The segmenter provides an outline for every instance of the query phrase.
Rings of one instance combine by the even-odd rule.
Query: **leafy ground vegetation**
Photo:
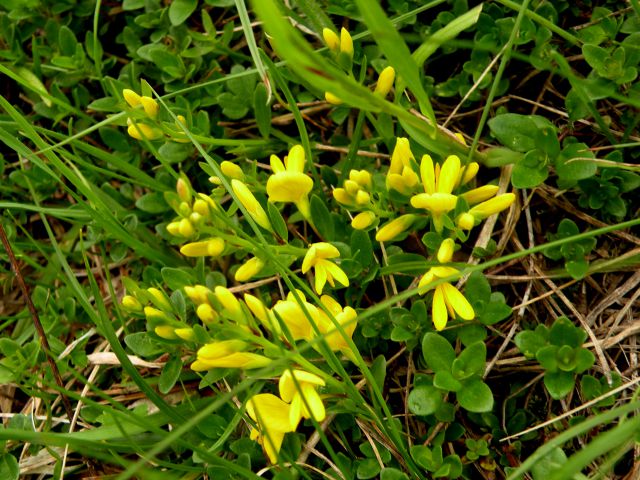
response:
[[[123,0],[0,0],[0,240],[0,328],[0,478],[223,479],[626,479],[640,479],[640,425],[638,391],[640,157],[640,4],[636,1],[496,0],[472,6],[465,0],[296,0]]]

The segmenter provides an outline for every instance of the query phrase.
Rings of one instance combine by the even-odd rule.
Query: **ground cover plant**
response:
[[[0,478],[284,479],[640,479],[640,425],[638,391],[639,206],[640,6],[637,2],[495,1],[471,5],[465,0],[413,1],[253,0],[0,1],[0,209],[0,328]]]

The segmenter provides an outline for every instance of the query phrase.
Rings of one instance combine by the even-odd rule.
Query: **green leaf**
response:
[[[566,455],[562,449],[558,447],[556,447],[540,459],[532,466],[531,471],[534,480],[547,480],[551,474],[558,470],[558,468],[565,464],[567,459]]]
[[[557,352],[559,347],[556,345],[548,345],[539,349],[536,353],[536,358],[543,368],[549,372],[553,372],[557,371],[558,367],[557,360]]]
[[[399,470],[394,468],[384,468],[380,473],[380,480],[409,480],[406,474]]]
[[[179,377],[182,370],[183,364],[179,356],[172,356],[163,368],[160,376],[158,386],[161,393],[166,394],[172,389]]]
[[[461,382],[452,375],[452,373],[446,370],[442,370],[437,372],[434,376],[434,386],[440,389],[447,391],[452,391],[456,392],[460,390],[463,386]]]
[[[579,374],[587,370],[592,367],[595,361],[595,357],[592,352],[588,350],[583,348],[579,348],[576,353],[576,361],[575,365],[574,372]]]
[[[554,345],[568,345],[573,347],[577,347],[581,346],[587,336],[586,332],[580,328],[575,326],[568,318],[563,316],[557,319],[552,326],[549,332],[549,336],[550,342]]]
[[[135,354],[141,357],[149,357],[157,355],[163,352],[163,346],[154,340],[145,332],[138,332],[127,335],[124,339],[125,343],[131,350]]]
[[[473,375],[480,374],[484,371],[486,360],[486,346],[481,340],[470,345],[461,352],[457,359],[453,362],[452,369],[452,373],[459,379],[468,378]]]
[[[565,268],[572,278],[579,280],[583,278],[588,272],[589,266],[589,262],[583,259],[581,260],[573,260],[565,262]]]
[[[271,130],[271,117],[272,113],[268,99],[267,89],[263,83],[259,83],[254,91],[253,106],[256,122],[261,135],[264,137],[268,137]]]
[[[370,235],[366,232],[361,230],[354,230],[352,234],[350,243],[353,256],[353,259],[362,265],[362,267],[367,268],[372,267],[375,263]]]
[[[422,342],[422,346],[423,356],[428,366],[436,373],[443,371],[450,372],[455,356],[455,352],[448,340],[436,333],[429,332],[424,335]]]
[[[555,164],[556,172],[560,178],[572,181],[576,181],[591,177],[597,173],[597,165],[593,160],[595,156],[589,149],[587,145],[583,143],[572,143],[563,149],[560,155],[556,160]]]
[[[198,0],[173,0],[169,7],[169,19],[172,25],[176,26],[180,25],[186,21],[189,17],[195,10],[197,8]]]
[[[526,153],[513,168],[512,177],[512,184],[517,188],[532,188],[537,186],[545,181],[549,173],[547,163],[548,158],[546,153],[541,150],[535,149]]]
[[[370,366],[371,373],[379,388],[382,389],[384,385],[386,374],[386,360],[385,356],[381,354],[377,356]]]
[[[75,54],[76,50],[76,46],[78,43],[75,35],[71,29],[65,25],[60,27],[58,34],[58,44],[60,48],[61,53],[66,56],[71,57]]]
[[[544,384],[552,398],[558,400],[563,398],[569,394],[574,387],[575,381],[574,374],[570,372],[556,371],[558,372],[546,372],[544,376]]]
[[[324,201],[318,195],[312,195],[310,205],[311,217],[315,226],[325,241],[333,239],[334,233],[334,225],[329,211]]]
[[[182,290],[186,286],[190,286],[195,283],[195,279],[191,274],[184,270],[176,268],[169,267],[165,267],[161,269],[161,274],[164,282],[170,290]]]
[[[373,458],[368,458],[359,462],[356,473],[357,478],[360,480],[365,480],[370,479],[375,477],[379,474],[381,469],[377,459]]]
[[[155,214],[165,212],[170,210],[170,206],[165,202],[164,195],[160,192],[153,192],[144,195],[136,200],[136,207],[145,212]]]
[[[288,239],[288,231],[286,223],[277,207],[271,202],[267,202],[267,212],[272,226],[277,235],[286,242]]]
[[[5,453],[0,456],[0,477],[4,480],[18,480],[20,473],[19,465],[17,460],[14,456],[9,453]]]
[[[535,140],[533,135],[537,128],[532,116],[506,113],[495,117],[488,121],[491,132],[500,142],[503,145],[519,152],[527,152],[536,148]]]
[[[547,340],[533,331],[526,330],[517,334],[515,338],[515,344],[524,355],[528,358],[534,358],[540,349],[547,345]]]
[[[457,399],[461,406],[466,410],[470,412],[480,413],[492,411],[494,400],[493,395],[490,388],[480,378],[474,378],[463,383],[463,387],[456,393]]]
[[[408,409],[414,414],[424,416],[434,414],[437,410],[442,402],[442,392],[432,386],[426,385],[422,385],[413,389],[410,393],[408,399]]]

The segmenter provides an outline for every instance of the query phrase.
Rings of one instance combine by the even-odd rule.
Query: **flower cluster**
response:
[[[325,43],[334,56],[335,60],[342,69],[351,74],[354,53],[353,40],[349,32],[343,27],[340,32],[339,37],[331,28],[324,28],[322,33]],[[393,67],[389,66],[381,70],[373,93],[382,97],[386,97],[391,90],[395,79],[395,71]],[[335,105],[341,105],[344,101],[332,92],[325,92],[325,100],[329,103]]]

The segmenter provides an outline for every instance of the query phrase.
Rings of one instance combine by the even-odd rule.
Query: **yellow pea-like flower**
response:
[[[272,227],[267,214],[248,187],[241,181],[236,179],[232,179],[231,185],[234,192],[243,206],[256,223],[267,230],[272,231]]]
[[[224,241],[220,238],[213,238],[213,239],[185,244],[181,247],[180,252],[184,255],[190,257],[211,256],[218,257],[223,251],[225,246]]]

